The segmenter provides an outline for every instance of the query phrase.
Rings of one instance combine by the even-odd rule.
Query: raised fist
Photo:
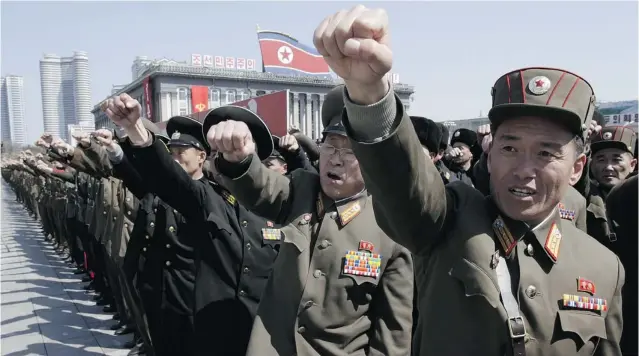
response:
[[[279,142],[279,146],[284,149],[288,151],[293,152],[297,151],[299,149],[299,145],[297,139],[292,134],[288,134],[280,138]]]
[[[447,153],[445,153],[448,159],[453,159],[461,156],[462,154],[461,150],[457,147],[451,147],[450,149],[445,152]]]
[[[387,12],[381,9],[369,9],[362,5],[358,5],[350,10],[343,10],[327,17],[323,20],[314,32],[314,44],[319,53],[323,55],[327,63],[335,73],[345,81],[349,94],[353,91],[363,95],[367,89],[372,89],[377,93],[381,82],[387,92],[389,84],[385,76],[391,69],[393,60],[390,46],[390,37]],[[350,97],[355,101],[357,98]],[[383,91],[382,96],[387,93]]]
[[[90,138],[89,134],[82,131],[72,131],[71,135],[81,146],[86,148],[86,147],[90,146]]]
[[[602,126],[598,124],[598,122],[594,120],[593,119],[590,123],[590,125],[587,129],[587,134],[586,141],[589,141],[591,138],[592,137],[597,134],[602,130]]]
[[[53,136],[51,134],[47,133],[43,133],[40,138],[46,143],[50,145],[53,140]]]
[[[486,124],[478,127],[477,131],[477,140],[481,145],[483,152],[487,153],[490,147],[493,138],[492,137],[491,131],[490,124]]]
[[[91,134],[101,146],[103,146],[106,150],[111,151],[115,150],[116,143],[113,138],[113,131],[106,129],[100,129],[95,131]]]
[[[46,142],[41,138],[39,138],[35,143],[36,146],[47,149],[48,147],[49,149],[50,144]]]
[[[139,102],[128,95],[125,93],[112,97],[101,104],[102,111],[117,125],[126,129],[135,125],[141,117],[141,106]]]
[[[222,154],[225,160],[232,162],[240,162],[255,152],[256,147],[251,133],[247,125],[243,122],[229,120],[223,121],[211,127],[207,134],[207,140],[212,151],[216,151]]]

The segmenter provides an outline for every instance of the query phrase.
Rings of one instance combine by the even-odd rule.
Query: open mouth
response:
[[[330,172],[328,172],[327,175],[328,178],[332,180],[339,181],[337,180],[341,180],[341,176],[338,175],[334,173]]]
[[[513,187],[508,189],[510,193],[518,197],[528,197],[533,195],[537,192],[535,190],[530,188],[524,187]]]

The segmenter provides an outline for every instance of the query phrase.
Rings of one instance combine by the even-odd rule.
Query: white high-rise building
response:
[[[0,82],[1,120],[2,142],[17,145],[22,145],[26,144],[25,106],[24,104],[23,77],[19,76],[10,75],[2,77]]]
[[[88,57],[86,52],[75,51],[73,57],[61,57],[51,54],[45,54],[40,63],[44,131],[68,140],[69,125],[76,125],[90,130],[94,130],[94,121],[91,112],[92,108]]]

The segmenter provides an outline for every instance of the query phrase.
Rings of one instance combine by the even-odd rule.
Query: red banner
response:
[[[144,103],[146,110],[146,118],[151,121],[153,122],[152,108],[151,101],[152,94],[150,84],[150,79],[147,75],[147,77],[143,79],[143,83],[144,97],[145,103]]]
[[[287,124],[288,120],[289,106],[289,93],[288,89],[283,91],[275,92],[237,102],[230,104],[232,105],[244,107],[256,113],[267,125],[272,134],[279,136],[283,136],[287,134],[288,129]]]
[[[209,88],[205,86],[191,86],[191,92],[192,112],[200,112],[204,111],[208,109],[208,105],[209,97],[208,99],[209,92]]]

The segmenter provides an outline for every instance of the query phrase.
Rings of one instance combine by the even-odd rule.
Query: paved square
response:
[[[121,346],[131,339],[133,335],[117,336],[108,328],[116,322],[111,320],[112,315],[102,312],[102,307],[95,306],[91,295],[84,291],[81,277],[73,274],[74,268],[63,262],[51,244],[45,240],[39,222],[35,221],[21,205],[15,201],[15,195],[6,183],[2,181],[0,260],[0,313],[1,317],[0,334],[0,353],[4,356],[35,355],[62,356],[125,355],[130,351]]]

